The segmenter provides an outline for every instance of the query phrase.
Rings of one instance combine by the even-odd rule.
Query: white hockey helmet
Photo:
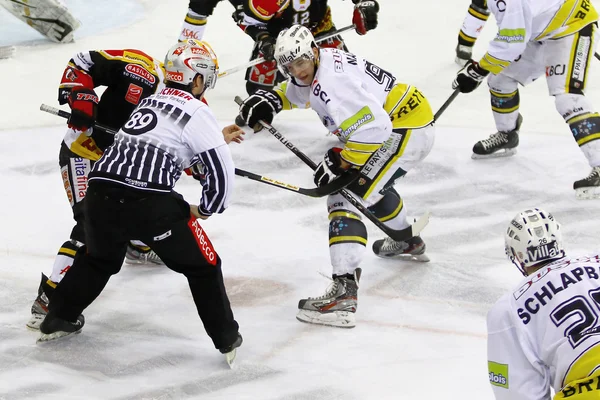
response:
[[[287,66],[291,63],[298,59],[303,58],[310,60],[316,60],[312,49],[318,47],[314,38],[310,30],[302,25],[293,25],[288,29],[280,32],[276,42],[274,56],[280,71],[286,76],[290,76]]]
[[[561,258],[565,256],[562,240],[560,225],[550,213],[538,208],[534,208],[523,211],[516,215],[510,223],[505,235],[505,250],[509,260],[513,262],[526,277],[527,275],[525,268],[543,262]]]
[[[164,64],[165,70],[165,80],[183,85],[189,85],[198,74],[202,75],[205,89],[213,89],[216,84],[219,69],[217,57],[210,45],[208,43],[194,39],[188,39],[173,46],[167,53]]]

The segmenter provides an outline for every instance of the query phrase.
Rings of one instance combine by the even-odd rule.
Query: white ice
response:
[[[486,88],[458,97],[439,120],[435,147],[429,157],[397,186],[412,217],[431,210],[431,222],[423,233],[432,262],[419,264],[377,259],[370,251],[364,259],[356,329],[347,330],[301,324],[295,318],[298,299],[322,294],[328,283],[318,272],[330,275],[325,199],[307,198],[236,177],[235,199],[227,211],[202,223],[221,256],[230,299],[244,338],[235,370],[229,370],[203,330],[184,277],[162,267],[126,266],[112,278],[102,294],[84,313],[88,322],[80,335],[59,342],[35,345],[36,335],[25,328],[42,272],[49,274],[55,254],[72,229],[71,211],[63,190],[57,160],[66,121],[39,111],[40,102],[56,106],[57,85],[68,59],[79,50],[138,48],[160,59],[176,39],[187,7],[187,1],[66,1],[83,24],[74,44],[54,45],[5,12],[0,12],[0,45],[18,44],[14,58],[0,61],[0,185],[2,192],[0,243],[0,399],[266,399],[280,400],[353,399],[493,399],[487,378],[485,314],[493,302],[517,283],[521,275],[503,256],[503,229],[515,213],[533,205],[548,209],[563,223],[567,252],[578,254],[598,249],[600,201],[576,201],[571,183],[588,175],[590,169],[549,97],[543,78],[521,91],[523,123],[519,152],[514,158],[471,161],[471,145],[495,131]],[[456,37],[469,1],[453,0],[429,2],[381,0],[380,27],[362,38],[351,32],[344,35],[349,48],[422,90],[436,110],[451,93],[451,82],[458,67],[453,63]],[[311,170],[267,133],[247,134],[245,143],[231,146],[238,167],[304,186],[312,185]],[[252,43],[231,21],[231,5],[224,1],[209,20],[205,39],[214,46],[223,71],[246,62]],[[335,142],[310,111],[291,111],[278,116],[273,124],[293,143],[317,161]],[[242,72],[221,80],[207,98],[223,126],[236,116],[235,95],[245,95]],[[352,2],[330,0],[338,28],[351,22]],[[196,202],[201,190],[195,181],[183,177],[176,187],[191,202]],[[589,79],[588,97],[600,108],[599,67],[595,64]],[[474,53],[480,57],[494,33],[494,21],[490,20]],[[383,235],[367,222],[371,241]]]

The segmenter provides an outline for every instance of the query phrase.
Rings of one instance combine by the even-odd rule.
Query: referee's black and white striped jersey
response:
[[[141,190],[164,192],[170,192],[184,169],[198,163],[202,164],[205,175],[203,195],[200,204],[200,211],[205,214],[222,212],[228,205],[233,186],[234,174],[234,166],[230,151],[213,113],[207,105],[196,99],[186,92],[172,88],[166,88],[159,93],[143,99],[117,134],[113,143],[94,166],[89,176],[89,181],[98,180],[110,181]]]

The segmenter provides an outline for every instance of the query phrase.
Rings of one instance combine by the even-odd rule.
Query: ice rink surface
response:
[[[430,225],[422,232],[432,262],[423,264],[378,259],[369,251],[362,264],[356,329],[345,330],[303,324],[294,319],[299,298],[322,295],[329,282],[317,272],[330,275],[326,202],[236,178],[235,200],[227,211],[202,223],[221,257],[229,295],[244,338],[235,369],[230,371],[202,328],[184,277],[163,267],[125,265],[93,305],[85,311],[86,325],[81,334],[60,342],[35,345],[37,335],[25,328],[42,272],[49,274],[57,249],[68,237],[73,222],[58,169],[58,151],[65,129],[64,120],[38,111],[41,102],[57,106],[57,86],[68,59],[81,50],[137,48],[159,59],[176,40],[187,6],[187,1],[66,1],[83,24],[73,44],[53,45],[7,13],[0,13],[0,45],[17,44],[15,57],[0,61],[2,92],[0,99],[0,184],[2,188],[0,243],[0,399],[239,399],[284,400],[443,399],[484,400],[493,398],[487,377],[485,314],[493,303],[520,280],[520,274],[504,257],[503,232],[516,212],[535,205],[551,211],[562,224],[568,255],[581,254],[598,249],[600,201],[577,201],[571,183],[588,175],[590,169],[548,94],[543,78],[521,91],[523,122],[517,155],[511,158],[477,161],[470,159],[472,145],[495,131],[485,84],[471,95],[460,95],[438,121],[435,146],[428,158],[397,185],[411,216],[432,212]],[[458,67],[453,63],[456,38],[469,2],[464,0],[437,1],[433,4],[410,1],[381,0],[380,28],[361,38],[353,32],[343,35],[350,50],[394,73],[399,80],[418,86],[436,111],[452,92],[451,83]],[[243,145],[231,144],[237,167],[307,187],[312,185],[312,171],[267,133],[247,134]],[[205,37],[218,54],[222,71],[247,61],[253,43],[231,21],[232,6],[224,0],[209,20]],[[317,161],[338,139],[328,135],[312,111],[289,111],[278,116],[273,124],[294,144]],[[220,80],[207,99],[222,125],[230,124],[238,111],[233,96],[244,95],[243,71]],[[329,0],[338,28],[351,22],[352,2]],[[594,61],[587,94],[599,110],[600,62]],[[176,188],[193,204],[202,192],[196,181],[183,177]],[[474,51],[480,57],[496,30],[492,17]],[[367,222],[371,242],[383,235]]]

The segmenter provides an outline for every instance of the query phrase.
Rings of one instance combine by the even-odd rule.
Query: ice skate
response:
[[[598,166],[593,168],[590,174],[585,178],[577,181],[573,183],[573,188],[576,192],[576,198],[581,200],[586,199],[600,199],[600,166]]]
[[[389,237],[375,241],[372,247],[374,254],[382,258],[388,258],[399,259],[409,261],[428,262],[430,261],[429,257],[425,254],[426,246],[420,236],[416,236],[406,241],[395,241]]]
[[[468,46],[458,44],[455,50],[456,54],[455,62],[460,66],[465,66],[466,62],[470,60],[472,56],[472,52],[473,48]]]
[[[243,342],[243,338],[239,332],[235,342],[229,346],[219,349],[220,352],[225,355],[225,357],[226,361],[230,368],[233,368],[235,359],[236,358],[237,348],[240,347]]]
[[[361,269],[357,268],[354,272],[354,276],[345,275],[343,276],[334,276],[333,281],[327,289],[325,294],[321,296],[313,298],[301,299],[298,306],[299,310],[296,318],[303,322],[323,325],[344,328],[352,328],[356,326],[355,318],[355,314],[357,307],[357,296],[358,284],[360,277]]]
[[[520,113],[517,120],[516,128],[514,130],[506,132],[497,132],[493,134],[487,139],[479,141],[474,145],[473,150],[472,159],[494,158],[501,157],[507,157],[516,154],[519,141],[519,130],[523,119]]]
[[[30,320],[26,323],[27,328],[37,331],[47,314],[48,310],[49,299],[54,289],[48,282],[49,278],[42,273],[41,281],[38,290],[38,295],[32,305],[31,310],[31,316]]]
[[[58,339],[67,336],[80,333],[85,323],[85,319],[83,315],[78,315],[76,322],[70,322],[48,314],[40,326],[41,335],[36,343],[40,343]]]
[[[151,264],[164,265],[163,261],[159,258],[157,254],[147,246],[141,246],[134,244],[130,242],[128,245],[126,255],[126,260],[125,260],[127,264]]]

